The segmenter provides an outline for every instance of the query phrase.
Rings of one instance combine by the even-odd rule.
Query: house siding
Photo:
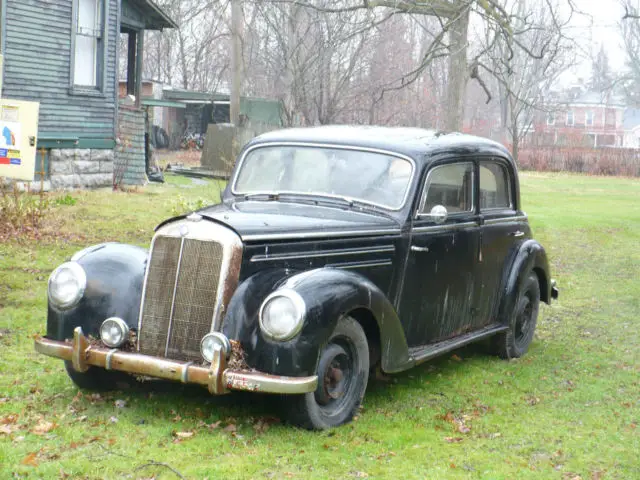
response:
[[[3,96],[14,99],[40,101],[39,136],[47,138],[72,135],[78,138],[78,147],[90,147],[98,145],[104,148],[111,148],[115,145],[116,105],[116,65],[118,0],[107,0],[107,34],[105,40],[106,54],[104,94],[99,96],[77,95],[70,93],[70,77],[72,10],[72,0],[25,0],[15,1],[7,0],[5,4],[5,37],[4,50],[5,58]]]

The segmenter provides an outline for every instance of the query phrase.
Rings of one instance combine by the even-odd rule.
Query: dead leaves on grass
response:
[[[56,423],[41,419],[35,427],[31,431],[33,434],[42,436],[50,432],[57,427]]]

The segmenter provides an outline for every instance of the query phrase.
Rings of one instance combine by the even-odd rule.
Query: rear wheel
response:
[[[289,408],[288,417],[290,422],[303,428],[321,430],[339,426],[352,420],[360,405],[366,389],[369,371],[369,350],[366,335],[358,322],[349,316],[340,321],[320,354],[317,370],[318,386],[315,392],[289,397],[284,408]]]
[[[85,372],[77,372],[70,361],[65,361],[64,364],[68,375],[77,387],[83,390],[102,392],[122,389],[131,386],[133,377],[123,372],[115,371],[110,371],[95,367],[91,367]]]
[[[526,353],[533,338],[537,322],[540,300],[540,289],[538,279],[535,273],[531,272],[524,282],[519,293],[514,314],[511,318],[509,328],[507,331],[497,335],[492,339],[493,352],[503,358],[518,358],[522,356]]]

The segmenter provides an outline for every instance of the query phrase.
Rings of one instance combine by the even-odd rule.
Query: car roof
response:
[[[499,155],[512,161],[510,154],[504,146],[494,141],[485,138],[459,133],[445,133],[432,130],[418,128],[367,126],[332,125],[324,126],[286,129],[278,130],[263,134],[253,139],[246,147],[269,143],[297,143],[324,144],[385,150],[409,156],[418,161],[428,162],[436,155],[440,153],[455,153],[460,155],[477,154]]]

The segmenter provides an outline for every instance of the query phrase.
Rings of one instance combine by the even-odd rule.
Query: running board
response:
[[[483,339],[504,331],[508,329],[508,326],[497,324],[493,324],[478,330],[474,331],[454,338],[433,344],[410,348],[409,351],[410,356],[416,365],[432,359],[448,352],[469,344]]]

